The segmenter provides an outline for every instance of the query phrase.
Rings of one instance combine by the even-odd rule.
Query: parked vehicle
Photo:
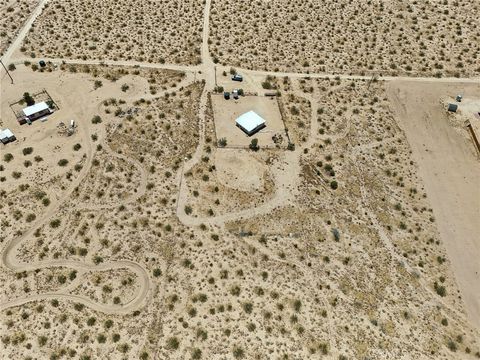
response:
[[[234,89],[232,93],[234,99],[238,99],[239,98],[239,94],[238,89]]]
[[[224,98],[225,100],[229,100],[230,98],[230,92],[224,92]]]
[[[232,75],[232,79],[233,81],[237,81],[242,82],[243,81],[243,77],[241,75],[237,74],[236,73],[233,77]]]

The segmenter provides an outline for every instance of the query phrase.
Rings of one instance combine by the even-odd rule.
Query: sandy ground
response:
[[[257,191],[263,189],[264,166],[247,151],[239,151],[227,149],[219,149],[215,154],[215,162],[218,173],[219,182],[232,188],[243,191]]]
[[[242,96],[237,100],[231,99],[226,101],[222,95],[212,95],[212,101],[215,123],[215,128],[217,139],[226,138],[227,142],[227,147],[248,147],[252,138],[257,138],[260,146],[275,147],[272,136],[279,134],[283,137],[283,146],[286,146],[286,136],[282,119],[276,98],[270,98],[262,96]],[[266,122],[266,127],[250,137],[241,130],[235,126],[235,120],[241,115],[252,110],[258,113]]]
[[[35,73],[20,66],[17,83],[10,87],[6,77],[2,78],[2,121],[14,127],[12,114],[3,110],[10,100],[35,87],[45,86],[62,108],[56,116],[78,119],[79,152],[74,150],[70,139],[54,137],[49,121],[15,129],[33,145],[33,154],[23,153],[24,142],[9,144],[15,159],[0,158],[0,194],[8,199],[0,204],[2,263],[0,270],[0,355],[8,359],[69,357],[85,359],[376,359],[472,359],[480,357],[480,330],[473,326],[458,288],[448,242],[438,234],[470,223],[448,223],[437,210],[446,190],[437,191],[437,204],[418,174],[430,176],[398,124],[383,81],[369,83],[370,77],[348,76],[344,73],[368,66],[381,71],[395,58],[396,65],[429,74],[436,60],[447,71],[459,60],[467,73],[475,62],[459,40],[451,51],[462,51],[461,56],[434,59],[436,40],[447,46],[454,37],[476,38],[467,28],[472,12],[464,12],[451,19],[445,12],[453,4],[368,3],[336,4],[327,18],[310,3],[238,3],[234,12],[215,1],[210,29],[211,0],[204,1],[202,43],[198,54],[196,24],[200,24],[200,2],[194,2],[193,17],[173,0],[162,5],[176,21],[181,13],[186,21],[174,25],[194,30],[176,43],[183,33],[162,33],[158,53],[143,52],[137,39],[156,27],[145,20],[162,18],[156,3],[142,3],[142,14],[122,0],[100,15],[87,3],[53,1],[37,23],[53,31],[54,41],[42,44],[45,33],[25,26],[19,34],[30,34],[23,57],[11,58],[24,39],[17,38],[6,59],[20,65],[31,50],[46,49],[60,55],[85,58],[105,56],[107,63],[125,55],[124,66],[139,66],[119,75],[117,80],[102,78],[102,67],[90,60],[89,75],[65,66],[62,71]],[[244,88],[258,93],[266,80],[281,93],[277,107],[296,146],[288,151],[267,148],[256,151],[217,148],[210,97],[219,80],[208,47],[218,56],[239,58],[215,38],[220,30],[228,42],[241,35],[245,42],[236,44],[236,49],[255,43],[243,53],[242,65],[262,68],[263,54],[273,55],[269,61],[285,60],[285,68],[298,71],[299,61],[306,73],[318,63],[318,39],[334,46],[324,65],[345,71],[341,76],[317,74],[300,79],[298,74],[247,73]],[[41,188],[33,187],[42,163],[26,164],[38,151],[66,153],[70,162],[63,172],[52,157],[42,174]],[[201,65],[182,67],[187,73],[182,76],[152,70],[163,51],[167,60],[191,63],[190,54],[201,55]],[[320,37],[306,25],[325,20],[345,32],[350,29],[352,38]],[[413,102],[444,104],[445,97],[430,99],[421,86],[415,99],[398,100],[409,124],[418,115],[407,116]],[[448,24],[431,43],[416,42],[398,57],[413,31],[427,38],[437,32],[438,10]],[[248,110],[255,105],[241,99],[238,103],[221,101],[224,121],[243,105]],[[438,133],[444,146],[458,135],[467,145],[470,141],[451,116],[455,134]],[[354,36],[359,20],[374,34],[362,43]],[[283,10],[281,22],[274,23],[273,30],[289,25],[277,35],[260,31]],[[217,25],[219,20],[244,24],[233,31]],[[456,194],[447,181],[448,197],[464,202],[472,200]],[[105,25],[114,27],[103,40],[93,38]],[[312,67],[297,59],[299,54],[313,55]],[[258,6],[273,15],[262,20],[262,12],[249,11]],[[103,121],[94,125],[89,119],[101,113]],[[476,9],[477,3],[460,3],[455,6]],[[412,21],[412,29],[399,30],[405,21]],[[458,154],[453,153],[450,166],[455,169]],[[411,55],[426,50],[419,62]],[[23,174],[18,182],[12,172],[21,170]],[[95,80],[101,78],[104,84],[95,90]],[[236,135],[239,130],[230,123],[229,132]],[[82,161],[74,165],[74,159],[85,153]],[[78,22],[69,21],[78,9]],[[47,137],[36,133],[45,126]],[[98,23],[99,17],[116,21]],[[120,116],[135,107],[138,111]]]
[[[465,130],[465,137],[457,133],[451,124],[440,100],[441,97],[449,96],[453,97],[458,93],[463,93],[465,97],[480,98],[480,85],[465,86],[452,85],[432,86],[428,84],[405,82],[390,82],[388,86],[388,94],[399,120],[400,126],[404,129],[415,159],[419,165],[419,172],[425,183],[427,194],[432,204],[438,228],[447,249],[461,294],[466,306],[471,322],[480,328],[480,190],[479,182],[480,174],[479,160]]]

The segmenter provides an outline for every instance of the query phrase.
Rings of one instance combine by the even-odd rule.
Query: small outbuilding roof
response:
[[[15,139],[15,137],[11,130],[9,129],[3,129],[5,130],[0,130],[0,142],[5,143],[11,140]]]
[[[452,112],[456,112],[457,111],[458,105],[454,104],[451,104],[451,102],[448,106],[448,111]]]
[[[236,119],[236,124],[240,126],[242,128],[248,133],[252,132],[256,129],[264,125],[265,124],[265,120],[254,111],[250,111],[248,112],[243,114]]]
[[[27,117],[37,113],[45,110],[49,108],[49,107],[46,102],[41,102],[27,107],[23,109],[23,112]]]

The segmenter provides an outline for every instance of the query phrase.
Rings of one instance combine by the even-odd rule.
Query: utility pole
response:
[[[15,83],[14,82],[13,79],[10,74],[10,73],[6,67],[5,66],[2,60],[0,58],[0,62],[5,70],[7,74],[10,78],[11,80],[11,84]]]

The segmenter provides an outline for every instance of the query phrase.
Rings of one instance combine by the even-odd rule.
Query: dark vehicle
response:
[[[230,98],[230,92],[224,92],[224,98],[225,100],[229,100]]]
[[[45,67],[46,65],[45,61],[44,60],[40,60],[39,63],[40,67]]]
[[[243,77],[241,75],[237,74],[236,73],[233,77],[232,75],[232,79],[233,81],[237,81],[242,82],[243,81]]]

